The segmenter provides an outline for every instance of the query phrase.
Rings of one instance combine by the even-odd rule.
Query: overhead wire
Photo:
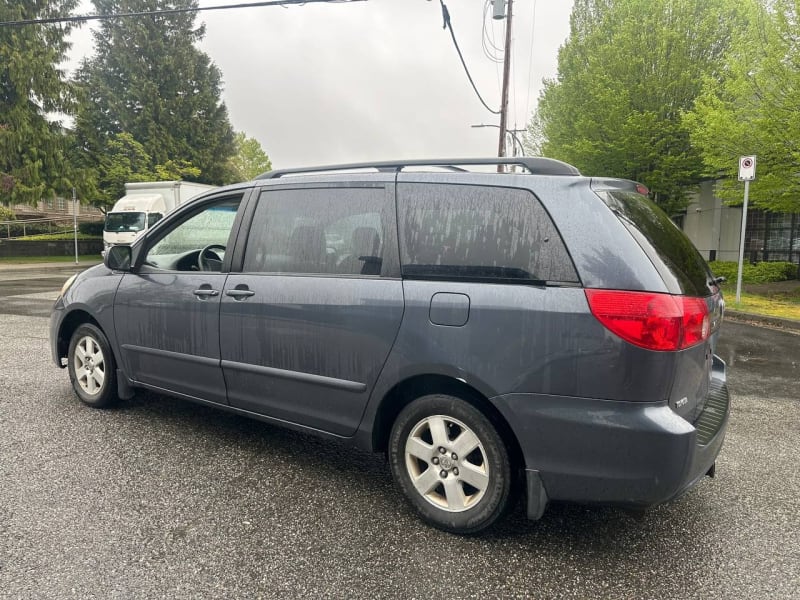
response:
[[[483,105],[490,113],[500,115],[501,111],[490,108],[484,100],[477,88],[467,66],[464,58],[458,43],[453,29],[449,12],[443,0],[440,0],[440,4],[442,9],[443,23],[443,29],[448,29],[450,33],[452,40],[461,62],[462,66],[473,89],[478,98]]]
[[[527,95],[525,107],[525,112],[526,118],[530,113],[530,100],[534,53],[535,25],[536,27],[536,8],[537,0],[533,0],[532,7],[532,16],[531,39],[530,46],[529,69],[528,78]]]
[[[490,9],[492,0],[485,0],[482,18],[481,29],[481,37],[484,54],[490,61],[494,63],[495,71],[498,93],[501,93],[502,87],[502,78],[500,69],[503,59],[493,54],[492,50],[502,53],[502,48],[498,47],[494,40],[494,27],[487,27],[487,18],[489,9]],[[489,39],[490,35],[492,39]]]
[[[54,17],[0,22],[0,26],[16,26],[82,22],[132,17],[151,16],[235,9],[261,7],[299,5],[321,3],[343,3],[362,2],[367,0],[262,0],[262,1],[242,3],[231,5],[219,5],[204,7],[189,7],[106,14],[81,15],[62,17]]]
[[[510,59],[509,75],[509,79],[511,87],[511,92],[512,98],[511,100],[513,108],[512,113],[514,116],[514,128],[516,129],[517,125],[516,118],[518,108],[516,91],[517,85],[515,74],[516,68],[516,60],[512,60],[515,53],[516,39],[512,30],[509,42],[510,44],[509,61]]]
[[[487,17],[489,9],[491,5],[491,0],[486,0],[484,4],[482,24],[481,25],[481,41],[484,54],[491,62],[499,63],[503,63],[503,53],[504,49],[496,44],[494,40],[494,29],[487,27]],[[490,39],[490,29],[492,39]]]

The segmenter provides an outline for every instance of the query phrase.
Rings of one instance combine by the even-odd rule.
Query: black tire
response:
[[[86,323],[78,327],[73,334],[70,341],[68,353],[68,371],[74,392],[83,403],[94,408],[102,408],[110,406],[118,400],[117,389],[115,360],[106,337],[100,329],[94,325]]]
[[[513,477],[508,451],[496,428],[479,409],[462,399],[446,395],[436,394],[421,397],[413,401],[400,412],[390,432],[388,453],[392,475],[406,497],[426,522],[445,531],[461,534],[475,534],[489,527],[505,513],[511,502]],[[456,453],[463,448],[468,449],[461,457]],[[479,444],[470,451],[474,442]]]

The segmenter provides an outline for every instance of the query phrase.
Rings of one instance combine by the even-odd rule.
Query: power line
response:
[[[220,5],[204,7],[192,7],[110,14],[106,15],[97,14],[93,15],[81,15],[65,17],[58,17],[0,22],[0,26],[16,26],[84,22],[98,20],[106,20],[122,18],[187,13],[194,13],[206,11],[223,10],[247,8],[277,6],[300,5],[318,3],[343,3],[362,2],[367,0],[263,0],[263,1],[243,3],[232,5]]]
[[[451,21],[449,12],[443,0],[440,0],[443,18],[443,28],[449,29],[454,45],[460,59],[462,65],[470,83],[479,100],[487,110],[493,114],[501,114],[501,111],[497,111],[490,108],[486,103],[477,88],[472,78],[465,61],[455,36]]]
[[[499,64],[503,62],[503,55],[504,49],[496,45],[494,41],[494,34],[493,27],[490,34],[487,25],[487,18],[488,12],[491,6],[491,0],[486,0],[484,5],[483,16],[481,27],[481,38],[484,55],[491,61]],[[491,39],[489,39],[491,34]]]
[[[536,22],[536,6],[537,0],[533,0],[532,10],[533,14],[532,18],[531,39],[529,63],[528,83],[526,104],[525,105],[525,116],[528,118],[530,107],[530,96],[533,65],[534,53],[534,46]]]
[[[514,126],[516,129],[516,117],[518,110],[516,91],[517,86],[516,69],[516,62],[512,60],[511,63],[510,72],[509,76],[511,89],[514,120]],[[516,38],[512,30],[511,42],[511,47],[509,56],[513,56],[516,52]],[[508,23],[506,23],[507,27]]]

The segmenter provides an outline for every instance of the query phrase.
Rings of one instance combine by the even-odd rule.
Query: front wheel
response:
[[[492,525],[505,511],[510,504],[512,485],[512,473],[507,449],[496,429],[482,412],[467,402],[455,397],[437,394],[421,397],[404,408],[395,421],[389,439],[389,457],[393,477],[403,492],[425,521],[438,528],[455,533],[466,534],[476,533]]]
[[[79,399],[87,405],[97,408],[109,406],[117,400],[115,361],[108,342],[104,334],[98,327],[87,323],[78,327],[72,335],[68,352],[68,369],[73,388]]]

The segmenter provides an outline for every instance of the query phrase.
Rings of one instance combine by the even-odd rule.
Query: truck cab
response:
[[[115,244],[130,244],[140,235],[150,228],[162,218],[167,211],[165,200],[161,194],[139,194],[134,196],[125,196],[116,203],[113,210],[106,214],[103,238],[105,250]]]
[[[131,182],[125,184],[125,196],[116,202],[112,210],[107,213],[103,235],[104,247],[103,254],[112,246],[118,244],[130,244],[162,218],[166,214],[196,195],[215,188],[216,186],[183,181],[158,181],[156,182]]]

